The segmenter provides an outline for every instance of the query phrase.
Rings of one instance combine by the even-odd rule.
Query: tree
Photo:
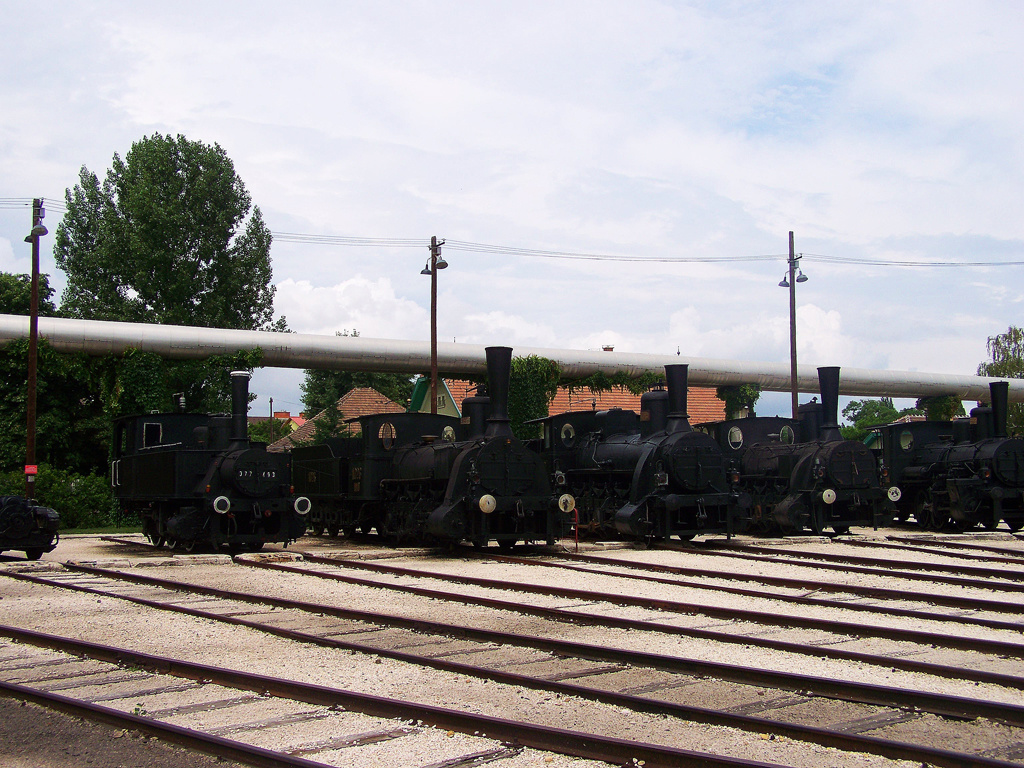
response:
[[[540,436],[540,425],[524,425],[526,421],[547,417],[549,407],[557,392],[560,376],[560,369],[556,361],[533,355],[523,357],[513,357],[511,363],[508,400],[508,410],[511,429],[516,436],[524,440]]]
[[[1010,326],[1006,333],[990,337],[987,341],[987,351],[991,359],[978,365],[978,375],[1000,378],[1024,378],[1024,329]],[[1024,404],[1009,404],[1008,411],[1008,433],[1015,435],[1024,435]]]
[[[96,368],[92,361],[82,355],[67,355],[56,352],[41,338],[37,350],[38,367],[36,413],[36,461],[76,472],[105,470],[109,427],[97,395]],[[5,470],[21,469],[25,459],[27,424],[27,389],[24,384],[28,352],[28,339],[18,339],[0,349],[0,377],[10,385],[0,404],[0,468]],[[0,273],[0,313],[26,315],[30,312],[31,276]],[[53,293],[46,274],[38,276],[39,315],[52,317],[57,311],[50,299]]]
[[[56,230],[54,252],[56,263],[69,277],[62,299],[62,311],[70,317],[256,330],[274,328],[270,254],[271,234],[222,147],[158,134],[135,142],[123,161],[116,153],[103,183],[83,165],[76,188],[66,191],[67,212]]]
[[[68,283],[62,297],[61,313],[75,318],[259,330],[286,330],[285,319],[273,320],[274,289],[270,261],[271,234],[222,147],[156,133],[133,144],[124,161],[116,154],[103,182],[83,165],[75,188],[66,192],[67,212],[55,231],[54,261],[67,274]],[[201,361],[171,362],[150,354],[132,353],[100,364],[105,405],[109,416],[171,408],[171,394],[184,391],[189,410],[228,411],[230,400],[229,370],[258,364],[258,352]]]
[[[869,432],[871,427],[891,423],[907,415],[919,415],[923,412],[916,408],[909,408],[897,411],[891,398],[886,397],[876,400],[853,400],[843,410],[843,417],[853,425],[841,427],[841,433],[845,439],[862,441]]]
[[[743,384],[734,386],[721,386],[716,388],[716,397],[724,402],[727,419],[736,418],[745,408],[750,416],[754,416],[754,406],[760,396],[760,387],[755,384]]]

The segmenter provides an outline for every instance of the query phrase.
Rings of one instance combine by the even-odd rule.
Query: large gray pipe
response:
[[[80,352],[92,355],[122,354],[131,347],[178,359],[196,359],[261,348],[265,367],[417,373],[429,370],[430,342],[280,333],[48,318],[39,318],[39,333],[53,348],[63,352]],[[763,391],[790,391],[789,363],[747,362],[662,355],[516,347],[517,356],[535,355],[556,361],[566,379],[583,378],[599,372],[637,377],[649,372],[661,375],[668,364],[688,363],[690,386],[758,385]],[[847,396],[894,397],[954,396],[962,400],[988,401],[988,384],[999,379],[974,376],[844,368],[840,393]],[[447,376],[482,376],[487,370],[483,345],[438,343],[438,371]],[[0,344],[28,336],[29,319],[25,316],[0,315]],[[797,387],[803,392],[817,392],[818,384],[815,366],[800,366]],[[1024,402],[1024,379],[1013,379],[1009,381],[1008,402]]]

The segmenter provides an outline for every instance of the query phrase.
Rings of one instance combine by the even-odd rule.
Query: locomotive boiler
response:
[[[28,560],[37,560],[45,553],[53,550],[58,542],[59,515],[54,509],[36,504],[33,499],[26,499],[20,496],[0,496],[0,553],[10,550],[24,551]]]
[[[291,452],[297,488],[312,498],[314,527],[323,524],[331,533],[374,530],[392,541],[469,541],[481,547],[492,541],[507,547],[521,541],[551,543],[561,535],[567,514],[575,503],[569,494],[555,494],[542,460],[511,432],[508,415],[508,397],[512,350],[506,346],[486,348],[489,395],[466,399],[464,423],[456,418],[417,413],[380,414],[358,418],[359,436],[330,438],[322,445],[296,448]]]
[[[249,372],[232,372],[232,414],[209,415],[179,412],[142,415],[120,418],[114,424],[111,478],[114,494],[126,512],[136,513],[142,520],[144,533],[156,547],[168,544],[191,552],[196,546],[259,550],[267,543],[290,544],[304,533],[310,500],[295,496],[291,488],[289,456],[267,452],[265,444],[248,440],[247,421]]]
[[[578,501],[580,530],[615,532],[634,538],[663,539],[673,536],[688,540],[699,534],[730,534],[745,527],[746,496],[738,491],[726,470],[721,448],[707,435],[693,430],[686,413],[688,365],[668,365],[666,369],[667,389],[654,389],[641,397],[641,415],[619,409],[597,412],[572,412],[537,420],[545,427],[541,449],[557,485],[565,487]]]
[[[881,439],[880,450],[883,464],[889,472],[891,482],[898,483],[904,493],[899,508],[900,518],[914,517],[919,525],[932,531],[948,526],[965,529],[980,525],[993,531],[1002,520],[1015,532],[1024,526],[1024,439],[1007,437],[1008,382],[995,382],[990,385],[990,405],[972,409],[970,416],[949,422],[927,421],[896,423],[875,428]]]
[[[899,487],[883,488],[875,456],[864,444],[842,438],[838,424],[839,367],[818,368],[821,402],[800,405],[798,420],[775,417],[754,417],[702,425],[702,429],[714,436],[739,472],[741,486],[752,498],[751,527],[764,532],[780,529],[784,532],[808,530],[820,534],[830,529],[836,534],[846,534],[852,526],[878,527],[888,520],[889,502],[899,498]]]

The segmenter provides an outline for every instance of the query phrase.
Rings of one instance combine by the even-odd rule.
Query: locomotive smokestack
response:
[[[244,441],[248,439],[247,420],[248,402],[250,373],[245,371],[234,371],[230,373],[232,390],[232,428],[230,440],[235,441]]]
[[[668,422],[666,432],[690,431],[687,410],[688,365],[683,364],[665,365],[667,389],[668,393]]]
[[[487,424],[486,437],[512,437],[508,412],[508,402],[509,384],[511,368],[512,348],[508,347],[486,347],[486,353],[488,376],[488,389],[490,397],[491,415],[487,420]]]
[[[822,424],[819,439],[824,442],[834,442],[842,439],[838,422],[838,406],[840,367],[819,367],[818,371],[822,410]]]
[[[994,437],[999,438],[1007,438],[1008,409],[1008,393],[1009,383],[1004,381],[989,383],[990,391],[992,415],[994,424]]]

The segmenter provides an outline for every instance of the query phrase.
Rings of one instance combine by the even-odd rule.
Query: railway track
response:
[[[732,689],[733,707],[715,710],[672,703],[664,698],[692,698],[702,686],[722,694],[722,681],[734,678],[742,672],[706,664],[688,666],[673,658],[627,650],[617,656],[613,649],[479,631],[463,626],[434,626],[380,615],[358,617],[323,605],[303,605],[267,595],[249,595],[100,569],[82,569],[73,573],[21,578],[217,620],[226,621],[310,643],[374,654],[557,693],[593,698],[638,711],[669,713],[676,717],[721,724],[813,742],[900,759],[912,759],[937,765],[1008,764],[1000,755],[1012,760],[1024,726],[1024,712],[1011,705],[935,696],[906,699],[903,692],[879,686],[876,690],[848,685],[843,691],[803,676],[764,676],[757,691],[745,690],[747,701],[737,702],[737,692],[756,684],[745,677]],[[1003,723],[1006,743],[988,746],[984,754],[944,753],[919,740],[917,744],[863,735],[880,729],[904,734],[950,726],[949,717],[972,720],[971,728],[985,730],[992,721]],[[823,706],[818,696],[833,696],[833,727],[814,729],[799,722],[799,709]],[[492,657],[492,663],[472,670],[451,658]],[[510,664],[517,668],[545,670],[541,675],[507,671]],[[622,691],[621,679],[629,677],[629,693]],[[720,675],[709,683],[701,678],[710,674]],[[146,598],[137,593],[140,587],[150,594]],[[154,591],[168,592],[155,600]],[[821,687],[816,696],[807,693]]]

